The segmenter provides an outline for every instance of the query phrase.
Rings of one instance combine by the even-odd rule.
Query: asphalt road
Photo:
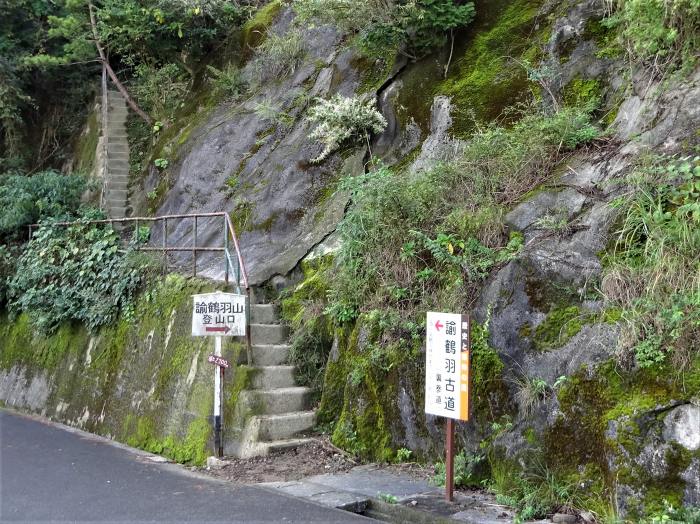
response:
[[[0,522],[242,522],[249,523],[290,522],[357,523],[371,520],[353,514],[316,505],[255,486],[239,486],[192,473],[180,466],[153,462],[148,455],[115,444],[105,439],[0,409]]]

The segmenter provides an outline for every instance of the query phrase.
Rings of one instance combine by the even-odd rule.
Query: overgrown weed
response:
[[[675,369],[684,370],[690,366],[700,344],[700,267],[697,258],[700,248],[700,157],[688,158],[657,157],[649,159],[638,167],[632,178],[633,188],[628,195],[617,200],[614,205],[624,210],[623,223],[616,235],[614,249],[605,257],[606,269],[602,284],[602,291],[608,302],[623,311],[623,332],[619,348],[619,360],[628,366],[635,364],[643,368],[661,364],[669,357]]]

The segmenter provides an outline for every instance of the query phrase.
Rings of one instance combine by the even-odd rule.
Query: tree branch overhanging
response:
[[[124,86],[119,80],[113,70],[108,60],[100,42],[97,30],[97,26],[92,2],[88,2],[90,21],[95,43],[101,62],[104,64],[108,74],[115,85],[130,107],[147,123],[151,126],[153,125],[153,121],[150,116],[141,109],[132,98]]]

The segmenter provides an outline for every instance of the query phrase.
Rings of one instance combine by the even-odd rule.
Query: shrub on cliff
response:
[[[335,95],[331,100],[318,99],[317,104],[309,110],[308,117],[310,121],[318,124],[308,137],[313,140],[317,140],[323,144],[324,150],[311,162],[321,162],[344,143],[350,140],[367,141],[372,133],[380,133],[386,127],[387,123],[383,116],[376,110],[374,102],[370,100],[363,100],[356,97],[350,98],[339,95]]]
[[[453,0],[405,0],[397,2],[385,2],[381,0],[294,0],[294,8],[302,22],[314,19],[333,24],[346,32],[358,34],[360,48],[370,55],[380,55],[388,51],[397,50],[414,58],[422,57],[432,49],[446,42],[448,32],[467,25],[473,20],[475,13],[473,2],[467,2],[460,5]]]

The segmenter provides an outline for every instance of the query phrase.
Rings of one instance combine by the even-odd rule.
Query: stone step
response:
[[[108,154],[120,153],[124,153],[128,156],[129,147],[127,143],[116,143],[110,142],[108,145]]]
[[[128,135],[124,131],[123,126],[119,126],[119,129],[111,130],[108,125],[108,139],[110,142],[115,141],[119,141],[120,143],[125,142],[123,143],[128,143]]]
[[[128,191],[123,189],[118,189],[108,184],[108,201],[112,200],[115,201],[125,201],[128,196]]]
[[[291,439],[286,439],[274,441],[267,443],[267,447],[268,453],[273,452],[278,452],[287,450],[292,449],[312,442],[315,440],[312,438],[293,438]]]
[[[290,345],[256,345],[251,347],[251,352],[252,364],[258,366],[275,366],[285,364],[287,361],[290,349]],[[243,363],[247,360],[247,355],[245,351],[242,351],[239,362]]]
[[[117,183],[122,183],[127,184],[129,180],[128,176],[126,174],[122,174],[116,175],[110,170],[108,178],[108,180],[110,184]]]
[[[111,207],[108,211],[108,215],[110,218],[114,218],[116,219],[121,218],[125,218],[126,214],[126,210],[124,209],[111,209]]]
[[[288,327],[277,324],[260,324],[252,323],[250,327],[252,344],[257,345],[268,345],[281,344],[287,341],[288,335]]]
[[[129,172],[129,171],[126,167],[110,165],[109,168],[110,177],[124,177],[128,178]]]
[[[279,323],[279,315],[276,306],[272,304],[253,304],[251,307],[251,323],[256,324],[275,324]]]
[[[109,157],[109,163],[108,167],[110,171],[113,169],[124,171],[129,171],[129,165],[128,160],[122,159],[116,159]]]
[[[294,366],[278,365],[280,366],[258,366],[253,368],[254,372],[250,381],[250,389],[256,389],[267,390],[279,388],[287,388],[296,386],[294,375]]]
[[[305,431],[311,430],[314,426],[315,422],[315,411],[302,411],[282,414],[257,416],[259,423],[258,437],[260,441],[278,441],[284,439],[288,439]]]
[[[110,108],[108,116],[108,122],[107,129],[117,131],[124,131],[124,124],[128,117],[128,111],[119,109]]]
[[[304,411],[310,408],[313,392],[310,388],[302,387],[291,387],[289,388],[281,388],[266,390],[246,390],[242,391],[239,397],[239,401],[245,402],[245,405],[250,406],[255,412],[270,415]]]
[[[127,150],[116,151],[108,149],[108,155],[110,161],[122,162],[128,165],[129,154]]]

